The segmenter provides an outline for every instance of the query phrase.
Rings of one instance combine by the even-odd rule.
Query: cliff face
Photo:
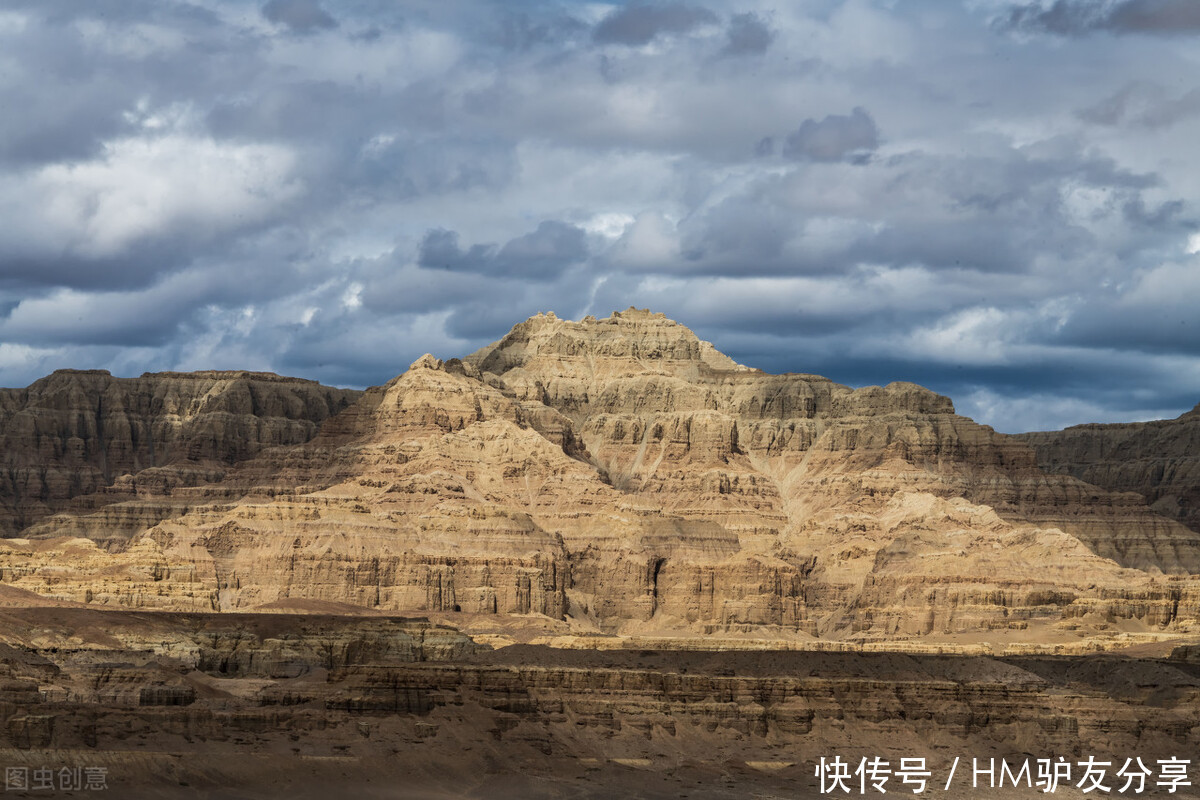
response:
[[[770,375],[738,365],[663,315],[632,310],[601,320],[566,321],[547,314],[519,324],[502,340],[461,361],[424,357],[389,384],[368,391],[297,444],[268,448],[223,470],[221,481],[162,487],[134,473],[138,498],[42,522],[0,546],[0,581],[51,598],[131,607],[232,611],[302,598],[389,610],[488,615],[537,615],[585,630],[638,634],[761,635],[791,640],[984,638],[998,642],[1055,642],[1192,630],[1200,616],[1200,587],[1187,575],[1200,572],[1200,536],[1130,496],[1041,471],[1029,446],[955,414],[950,400],[908,383],[854,390],[811,375]]]
[[[235,372],[149,373],[134,379],[113,378],[107,371],[60,370],[24,389],[0,389],[0,536],[11,536],[50,514],[71,508],[71,499],[93,494],[87,505],[101,505],[135,495],[137,484],[164,494],[174,487],[218,480],[232,464],[257,455],[264,447],[297,444],[312,438],[322,421],[349,405],[360,393],[264,373]]]
[[[1088,483],[1119,492],[1137,492],[1160,514],[1179,521],[1194,531],[1200,532],[1200,410],[1199,406],[1176,419],[1139,423],[1073,426],[1064,430],[1021,434],[1011,437],[1033,447],[1040,467],[1050,473],[1070,475]]]
[[[827,516],[859,508],[872,514],[897,491],[927,492],[946,498],[958,496],[995,508],[1005,519],[1058,528],[1084,541],[1096,553],[1133,568],[1200,573],[1200,538],[1132,498],[1100,490],[1077,480],[1043,474],[1026,445],[955,414],[951,400],[909,383],[853,390],[812,375],[768,375],[736,364],[663,315],[631,310],[603,320],[564,321],[551,316],[534,318],[515,327],[508,336],[467,359],[521,399],[544,402],[570,419],[597,466],[617,489],[653,496],[671,510],[712,519],[746,537],[759,532],[774,537],[785,524],[828,530]],[[687,507],[698,500],[705,508]]]

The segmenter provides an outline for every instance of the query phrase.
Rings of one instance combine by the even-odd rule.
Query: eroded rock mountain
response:
[[[23,389],[0,389],[0,535],[10,536],[55,512],[71,508],[73,498],[90,495],[91,506],[138,494],[138,486],[165,496],[172,487],[220,480],[230,465],[258,454],[266,446],[299,444],[313,437],[323,421],[347,407],[360,392],[322,386],[311,381],[250,372],[147,373],[134,379],[115,378],[105,370],[60,370]]]
[[[1159,514],[1178,520],[1194,531],[1200,532],[1200,410],[1199,406],[1175,419],[1138,423],[1077,425],[1064,430],[1021,434],[1012,437],[1034,448],[1039,466],[1048,472],[1069,475],[1112,491],[1139,493]]]
[[[1141,498],[1041,470],[1030,447],[956,414],[949,399],[909,383],[853,390],[814,375],[771,375],[736,364],[686,328],[658,314],[633,310],[575,322],[543,314],[517,325],[505,338],[462,360],[425,357],[387,385],[372,389],[294,443],[271,440],[207,480],[161,488],[133,474],[138,496],[48,517],[0,545],[0,581],[52,598],[142,608],[243,611],[301,598],[393,611],[498,616],[531,614],[599,633],[760,635],[783,639],[983,638],[1005,642],[1067,641],[1192,629],[1200,611],[1200,534],[1151,509]]]

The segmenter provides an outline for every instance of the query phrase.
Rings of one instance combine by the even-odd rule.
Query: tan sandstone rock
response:
[[[462,360],[424,357],[387,385],[370,389],[311,436],[223,467],[221,480],[168,487],[140,480],[138,497],[46,521],[0,548],[0,580],[55,599],[146,608],[241,610],[300,600],[343,603],[385,611],[488,615],[538,615],[596,632],[906,642],[950,638],[1041,643],[1195,630],[1199,619],[1200,535],[1148,508],[1139,498],[1041,471],[1030,447],[956,414],[949,399],[907,382],[854,390],[813,375],[771,375],[739,365],[664,316],[632,309],[601,320],[570,321],[544,314],[517,325],[507,337]]]

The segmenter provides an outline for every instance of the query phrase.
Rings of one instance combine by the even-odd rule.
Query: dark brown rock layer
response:
[[[236,372],[148,373],[138,378],[115,378],[103,370],[61,370],[23,389],[0,389],[0,536],[12,536],[48,515],[71,508],[71,499],[92,494],[89,505],[101,505],[144,492],[167,494],[174,487],[219,480],[231,464],[253,457],[267,447],[299,444],[312,438],[323,421],[348,406],[360,393],[266,373]]]
[[[1069,475],[1112,491],[1138,493],[1160,514],[1178,521],[1200,533],[1200,410],[1199,406],[1175,419],[1139,423],[1078,425],[1063,430],[1020,434],[1011,437],[1031,446],[1036,453],[1039,466],[1046,472]]]
[[[146,614],[70,609],[25,609],[37,639],[0,645],[0,760],[8,767],[104,767],[110,791],[124,797],[158,796],[323,797],[335,789],[358,796],[551,797],[676,797],[817,796],[813,767],[822,759],[924,758],[941,794],[954,758],[964,759],[946,797],[972,797],[970,766],[1006,760],[1014,773],[1029,759],[1032,775],[1007,797],[1036,795],[1036,758],[1112,761],[1114,770],[1134,755],[1156,769],[1156,759],[1192,758],[1200,742],[1193,711],[1200,696],[1200,667],[1191,661],[1109,656],[999,658],[878,653],[732,652],[662,650],[564,651],[535,646],[482,649],[452,629],[422,621],[378,617]],[[911,789],[893,781],[886,788],[902,795]],[[1174,796],[1195,796],[1195,787],[1185,787]]]

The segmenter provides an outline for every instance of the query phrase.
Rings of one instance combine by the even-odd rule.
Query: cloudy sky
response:
[[[1006,432],[1179,415],[1200,400],[1200,4],[1191,0],[837,0],[622,3],[344,0],[6,0],[0,7],[0,386],[22,386],[58,367],[103,367],[121,376],[162,369],[254,368],[358,387],[387,381],[425,351],[450,358],[497,339],[515,322],[545,309],[573,319],[635,305],[665,312],[743,363],[773,371],[817,372],[852,386],[911,379],[953,397],[959,411]]]

